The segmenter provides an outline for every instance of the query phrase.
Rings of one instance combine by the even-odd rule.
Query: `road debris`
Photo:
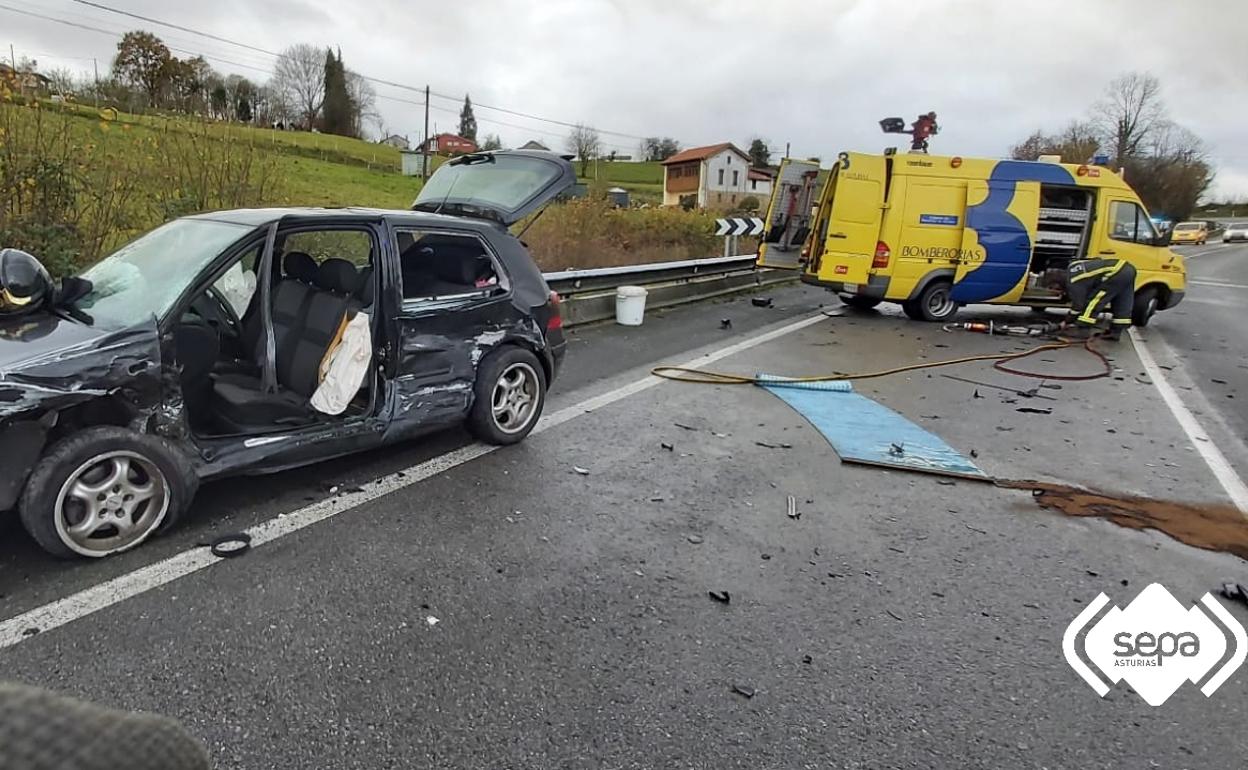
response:
[[[749,700],[754,697],[756,693],[755,689],[746,685],[740,684],[733,684],[732,689],[733,692],[742,696]]]
[[[762,553],[759,557],[763,560],[770,560],[773,556],[769,553]]]
[[[773,307],[773,299],[770,297],[755,297],[751,299],[752,306],[763,308],[769,308]]]
[[[937,479],[937,484],[945,486],[952,486],[956,484],[956,481],[949,479]]]
[[[813,657],[809,654],[804,654],[802,657],[802,662],[808,665],[813,663]]]
[[[243,532],[224,535],[216,538],[208,546],[212,554],[220,558],[231,558],[239,556],[248,551],[251,547],[252,538],[250,534]]]
[[[903,621],[904,623],[904,618],[902,616],[890,609],[886,609],[886,613],[895,619],[899,621]]]
[[[730,318],[724,318],[720,320],[720,329],[727,330],[732,329],[732,322]]]
[[[787,495],[787,508],[786,512],[788,517],[791,519],[799,519],[801,514],[797,511],[796,504],[796,498],[792,495]]]
[[[1015,410],[1020,413],[1035,414],[1047,415],[1052,414],[1052,408],[1019,407]]]
[[[674,444],[666,442],[661,442],[661,448],[668,451],[674,451]]]
[[[574,472],[580,475],[589,475],[590,472],[589,469],[574,465],[573,468]]]
[[[720,603],[726,604],[730,603],[730,594],[726,591],[709,590],[708,593],[709,597],[713,600]]]
[[[678,422],[674,422],[673,425],[679,428],[690,431],[695,431],[699,430],[698,428]]]
[[[792,445],[787,443],[772,443],[761,441],[754,441],[755,444],[761,447],[772,449],[788,449],[792,448]]]
[[[430,627],[433,627],[442,621],[438,618],[429,614],[425,619],[426,624]]]
[[[691,543],[696,545],[705,542],[702,536],[695,534],[691,534],[687,536],[687,540]]]
[[[1223,584],[1218,592],[1225,598],[1232,601],[1240,601],[1248,606],[1248,585],[1227,582]]]
[[[890,443],[889,454],[893,456],[903,456],[905,453],[904,444]]]

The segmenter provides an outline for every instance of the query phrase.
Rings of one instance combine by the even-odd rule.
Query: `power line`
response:
[[[181,25],[130,12],[90,0],[71,0],[78,4],[121,15],[154,24],[167,27],[279,58],[280,54],[263,48]],[[478,102],[474,106],[503,113],[571,128],[578,124]],[[365,79],[379,84],[423,94],[424,88],[404,84],[358,73]],[[647,138],[639,135],[599,128],[595,128],[599,133],[633,139],[642,140]],[[458,97],[431,91],[431,96],[451,100],[458,103]]]

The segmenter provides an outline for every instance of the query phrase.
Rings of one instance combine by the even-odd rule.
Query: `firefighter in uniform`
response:
[[[1097,324],[1098,310],[1107,305],[1112,314],[1111,328],[1106,338],[1118,341],[1122,332],[1132,324],[1136,271],[1133,265],[1122,259],[1083,259],[1074,261],[1069,265],[1066,289],[1070,300],[1074,326],[1080,336],[1090,336]]]

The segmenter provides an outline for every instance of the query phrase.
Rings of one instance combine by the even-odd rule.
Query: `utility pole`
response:
[[[97,111],[99,107],[99,85],[98,62],[97,58],[93,58],[94,78],[95,85],[94,88],[94,100]]]
[[[427,180],[429,171],[428,167],[429,163],[429,109],[430,89],[427,84],[425,91],[424,132],[424,138],[422,146],[422,183]]]
[[[19,72],[13,44],[10,42],[10,56],[13,74],[13,75],[18,86],[19,95],[24,96],[24,90],[25,80]]]
[[[786,145],[784,159],[788,159],[790,155],[790,143],[786,141]]]

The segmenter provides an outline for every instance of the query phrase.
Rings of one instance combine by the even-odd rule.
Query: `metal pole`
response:
[[[94,79],[94,100],[97,111],[99,107],[99,86],[98,63],[97,59],[93,57]]]
[[[429,150],[429,107],[430,89],[427,84],[425,91],[424,133],[423,147],[422,152],[422,182],[428,178]]]
[[[732,235],[724,235],[724,252],[723,256],[726,258],[731,256],[731,245]]]

